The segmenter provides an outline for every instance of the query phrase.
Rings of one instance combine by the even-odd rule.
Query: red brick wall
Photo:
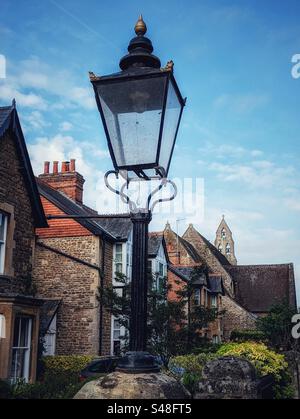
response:
[[[48,222],[49,228],[37,229],[36,233],[38,237],[46,238],[57,237],[71,237],[88,236],[92,236],[93,234],[76,221],[72,219],[61,219],[59,220],[49,220]],[[45,214],[48,215],[65,215],[63,211],[62,211],[49,201],[45,198],[41,196],[41,199]]]

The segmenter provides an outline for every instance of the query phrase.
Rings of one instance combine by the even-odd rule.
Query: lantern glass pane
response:
[[[161,143],[161,148],[159,160],[159,165],[165,169],[165,172],[168,168],[168,167],[172,152],[179,120],[181,112],[182,106],[178,98],[177,94],[173,85],[172,80],[170,80],[169,84],[167,101],[166,106],[164,123],[163,132]]]
[[[166,77],[147,78],[123,80],[115,82],[106,82],[97,86],[99,97],[116,163],[118,167],[123,167],[151,165],[155,166],[156,161],[165,87]]]

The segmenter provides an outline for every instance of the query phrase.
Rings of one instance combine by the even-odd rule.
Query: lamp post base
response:
[[[116,371],[132,374],[145,373],[156,373],[160,372],[160,368],[157,362],[156,358],[147,352],[140,352],[132,351],[126,353],[124,357],[119,361]]]
[[[163,399],[168,400],[175,399],[179,400],[190,399],[191,396],[181,383],[177,381],[173,378],[163,373],[129,374],[123,372],[117,371],[106,376],[86,384],[82,388],[75,396],[74,399],[103,399],[107,400],[124,399],[130,400],[153,399]]]

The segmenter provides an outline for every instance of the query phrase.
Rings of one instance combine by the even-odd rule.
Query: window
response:
[[[161,263],[159,263],[159,271],[158,269],[159,275],[160,277],[164,277],[164,265]]]
[[[121,325],[118,319],[113,319],[113,355],[120,355],[121,351]]]
[[[14,335],[13,342],[12,355],[11,378],[12,382],[16,382],[18,378],[23,379],[27,382],[29,381],[30,362],[31,348],[32,326],[32,320],[30,317],[22,316],[16,316],[14,324]]]
[[[44,350],[43,355],[46,356],[53,356],[55,355],[56,345],[57,322],[57,315],[55,315],[45,335],[44,344]]]
[[[231,248],[229,243],[227,243],[226,248],[226,254],[230,254],[231,252]]]
[[[0,314],[0,339],[4,339],[6,336],[6,323],[5,316],[2,314]]]
[[[224,227],[221,232],[221,236],[224,240],[226,237],[226,231]]]
[[[132,233],[131,233],[126,244],[126,275],[128,280],[130,280],[132,276]]]
[[[115,273],[123,273],[123,248],[122,244],[116,244],[115,251]]]
[[[222,252],[223,248],[221,243],[218,248],[219,251]]]
[[[213,344],[219,344],[220,343],[220,339],[218,335],[214,335],[212,339]]]
[[[7,220],[8,218],[4,213],[0,212],[0,274],[4,274],[5,260],[6,236],[7,236]]]
[[[194,295],[194,299],[195,305],[200,306],[201,304],[201,289],[195,289]]]
[[[211,295],[211,308],[217,308],[218,305],[217,296],[213,295],[212,297]]]

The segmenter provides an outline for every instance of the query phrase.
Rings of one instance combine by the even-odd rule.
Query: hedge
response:
[[[262,342],[266,341],[266,337],[262,331],[254,330],[233,330],[230,336],[230,341],[243,342],[251,341],[254,342]]]
[[[42,359],[43,364],[45,372],[56,371],[60,372],[77,373],[86,367],[92,360],[96,358],[95,356],[83,355],[67,355],[65,356],[47,356]]]

